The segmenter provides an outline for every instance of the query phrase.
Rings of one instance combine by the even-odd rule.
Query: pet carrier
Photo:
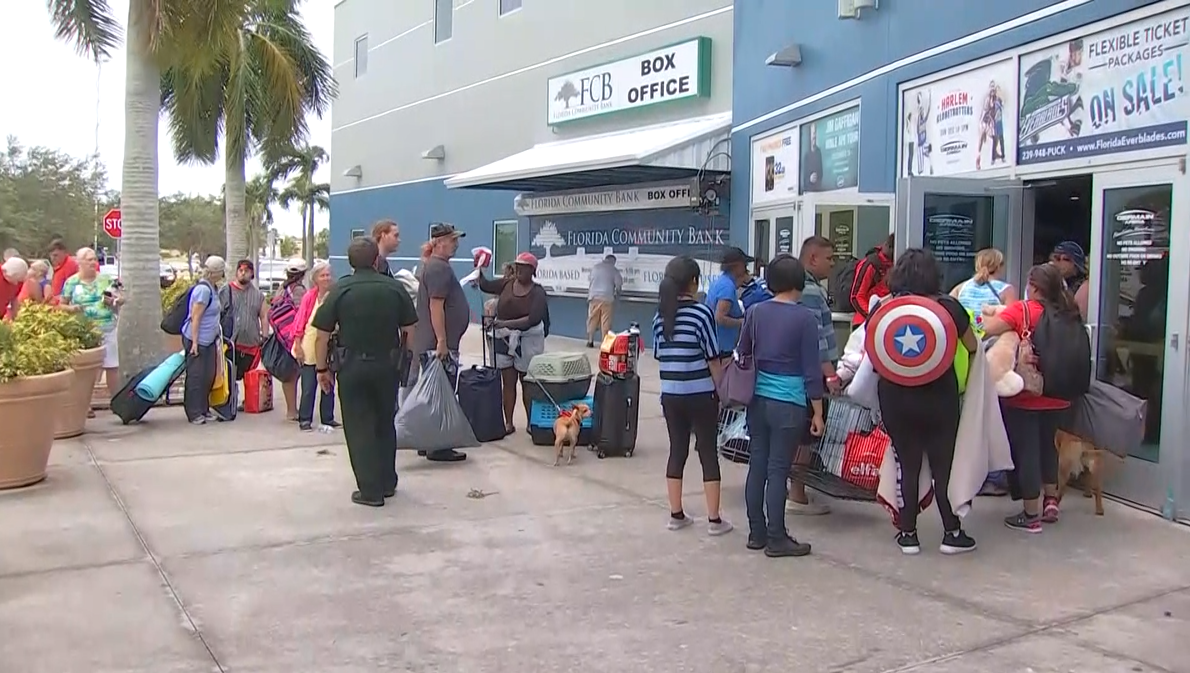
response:
[[[582,399],[589,395],[593,378],[591,366],[585,353],[577,352],[552,352],[543,353],[533,357],[521,385],[523,398],[530,403],[540,401],[549,403],[556,402],[560,403]]]
[[[551,401],[535,401],[531,404],[528,428],[532,443],[539,446],[553,445],[555,439],[553,426],[558,417],[559,407],[563,410],[569,410],[576,403],[584,403],[594,412],[596,405],[592,397],[578,399],[559,403],[558,407]],[[583,419],[577,443],[581,446],[593,446],[596,442],[593,426],[593,414]]]
[[[823,434],[807,465],[793,465],[792,475],[807,486],[837,499],[875,502],[881,464],[891,442],[874,412],[843,397],[832,397],[829,401]]]

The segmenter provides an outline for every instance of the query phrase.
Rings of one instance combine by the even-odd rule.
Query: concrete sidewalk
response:
[[[741,466],[724,465],[724,511],[739,527],[727,537],[707,538],[701,525],[676,533],[665,531],[664,474],[666,435],[655,394],[644,398],[636,457],[601,461],[585,451],[571,467],[551,468],[551,449],[531,446],[524,433],[470,452],[466,463],[439,466],[402,454],[400,492],[383,510],[351,505],[352,480],[340,434],[301,433],[277,412],[199,428],[188,426],[179,409],[155,409],[142,426],[124,427],[106,417],[92,422],[89,435],[56,444],[49,480],[28,490],[0,493],[0,670],[4,673],[283,673],[635,671],[728,673],[753,671],[1127,673],[1186,671],[1190,635],[1190,530],[1111,502],[1102,518],[1080,497],[1069,498],[1062,522],[1033,537],[1008,531],[999,520],[1013,508],[1006,500],[981,500],[966,524],[981,546],[974,554],[951,558],[936,553],[940,532],[933,509],[922,518],[924,551],[918,558],[899,555],[887,515],[874,504],[838,503],[829,517],[790,519],[791,533],[815,545],[810,558],[773,560],[745,549]],[[686,507],[704,515],[696,460],[690,462]],[[646,389],[656,390],[655,366],[645,358]],[[478,341],[469,341],[466,353],[478,361]],[[560,349],[577,343],[553,338]]]

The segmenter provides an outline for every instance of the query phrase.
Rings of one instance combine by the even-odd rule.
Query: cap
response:
[[[1059,243],[1054,248],[1053,253],[1063,254],[1069,257],[1077,269],[1081,271],[1085,271],[1086,257],[1085,253],[1081,245],[1076,242],[1067,240]]]
[[[254,272],[255,269],[254,264],[251,260],[246,259],[242,259],[237,263],[236,267],[237,271],[243,269],[247,269]]]
[[[204,268],[209,272],[220,273],[224,273],[226,268],[226,261],[221,257],[213,255],[207,258],[204,263]]]
[[[535,270],[538,268],[538,260],[532,253],[526,252],[522,252],[517,255],[513,264],[529,266]]]
[[[307,270],[307,266],[304,260],[300,259],[291,259],[286,264],[285,269],[286,273],[292,274],[295,273],[303,273]]]
[[[430,224],[430,237],[433,239],[449,236],[454,236],[460,238],[465,237],[465,232],[460,232],[451,224],[439,222],[435,222]]]
[[[721,260],[721,264],[725,265],[740,264],[748,264],[754,262],[755,258],[745,253],[741,248],[735,247],[729,247],[724,253]]]

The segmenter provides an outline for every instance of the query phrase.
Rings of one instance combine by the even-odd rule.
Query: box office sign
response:
[[[1018,163],[1023,165],[1099,156],[1187,144],[1187,117],[1190,113],[1183,68],[1188,54],[1190,9],[1182,8],[1055,45],[1020,57],[1020,98]]]
[[[697,191],[694,180],[687,182],[650,184],[618,189],[614,188],[534,194],[521,194],[514,198],[514,209],[520,216],[530,216],[556,214],[641,210],[672,208],[693,208],[696,204]]]
[[[547,81],[547,122],[552,125],[600,115],[644,107],[664,102],[710,96],[711,39],[704,36],[694,39],[624,59],[551,78]]]

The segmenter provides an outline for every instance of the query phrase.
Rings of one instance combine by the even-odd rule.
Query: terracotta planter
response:
[[[75,355],[71,364],[74,376],[67,394],[55,417],[54,439],[60,439],[80,436],[85,430],[85,423],[91,407],[93,391],[96,385],[105,355],[105,347],[81,351]]]
[[[0,490],[31,485],[44,479],[55,432],[54,412],[70,388],[76,372],[69,369],[55,374],[14,380],[0,385],[0,428],[4,429],[0,434]]]

